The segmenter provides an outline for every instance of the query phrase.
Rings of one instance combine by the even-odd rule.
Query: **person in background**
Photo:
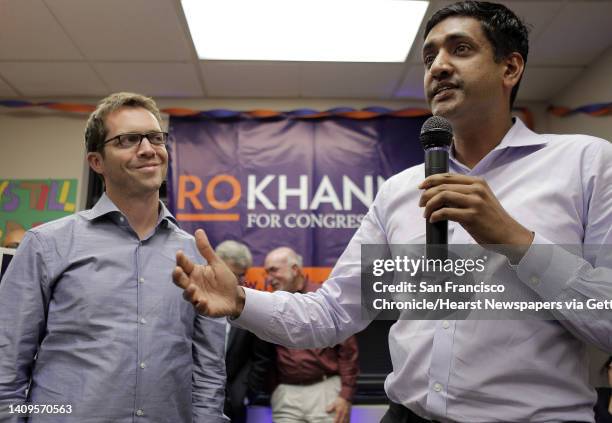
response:
[[[264,389],[265,381],[274,359],[275,349],[274,345],[261,340],[247,330],[231,327],[227,333],[226,362],[226,371],[227,375],[225,403],[224,410],[233,423],[247,423],[247,411],[246,406],[252,402]],[[252,255],[247,245],[231,240],[227,240],[220,243],[215,250],[217,254],[225,263],[242,285],[246,279],[246,275],[252,264]]]
[[[62,407],[49,414],[32,414],[28,422],[132,423],[138,421],[216,423],[229,421],[223,414],[225,372],[224,357],[225,319],[215,319],[199,315],[182,298],[181,291],[170,283],[176,249],[201,263],[193,238],[178,227],[177,222],[159,198],[159,189],[166,176],[168,162],[167,133],[162,130],[159,110],[152,98],[130,93],[116,93],[102,100],[88,119],[85,136],[89,166],[104,180],[105,192],[93,208],[29,229],[0,284],[0,411],[1,422],[18,422],[18,416],[6,409],[26,402],[41,406],[54,404]]]
[[[19,225],[13,224],[8,223],[6,234],[2,242],[2,247],[16,249],[19,245],[25,236],[25,232],[24,228]]]
[[[280,345],[276,346],[276,368],[279,384],[273,392],[271,398],[274,423],[321,422],[346,423],[350,421],[351,404],[356,388],[357,377],[359,373],[358,358],[358,345],[355,337],[351,335],[348,339],[332,347],[319,349],[290,349]],[[267,275],[266,282],[276,291],[305,294],[316,290],[317,286],[311,283],[303,273],[301,257],[290,247],[281,247],[268,252],[264,264]]]

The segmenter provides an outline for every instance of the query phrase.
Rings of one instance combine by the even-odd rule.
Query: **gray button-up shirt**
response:
[[[222,414],[225,377],[224,354],[225,321],[197,315],[171,280],[176,251],[181,249],[194,261],[202,263],[193,238],[178,227],[174,218],[161,202],[159,220],[154,230],[141,241],[115,205],[104,195],[93,209],[45,224],[29,231],[0,284],[0,404],[24,403],[30,382],[28,401],[37,404],[71,404],[72,415],[34,415],[29,421],[128,422],[208,422],[228,421]]]

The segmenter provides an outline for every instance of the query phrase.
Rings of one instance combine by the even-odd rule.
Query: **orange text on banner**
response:
[[[226,210],[236,206],[240,199],[241,195],[241,187],[239,182],[234,176],[222,174],[214,177],[209,181],[206,187],[205,197],[209,205],[215,209],[220,210]],[[203,186],[202,180],[198,176],[192,175],[180,175],[178,183],[177,209],[185,209],[188,200],[194,209],[203,211],[204,207],[198,197],[202,190]],[[180,221],[240,221],[240,215],[236,213],[177,213],[176,217]],[[227,183],[231,186],[233,194],[231,198],[227,201],[219,201],[215,195],[215,188],[221,183]]]

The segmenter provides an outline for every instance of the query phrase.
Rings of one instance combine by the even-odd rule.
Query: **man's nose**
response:
[[[452,63],[448,54],[444,50],[440,50],[434,59],[429,69],[429,73],[436,79],[443,79],[449,76],[453,73],[453,69]]]
[[[151,156],[155,155],[155,150],[153,146],[147,137],[144,137],[138,147],[138,152],[137,150],[138,155],[147,156]]]

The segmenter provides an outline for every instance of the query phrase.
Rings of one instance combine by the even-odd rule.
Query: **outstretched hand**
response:
[[[200,254],[208,261],[207,265],[194,264],[182,251],[178,251],[176,255],[177,266],[173,272],[173,280],[175,284],[184,290],[183,296],[185,300],[191,302],[197,311],[201,314],[213,317],[229,316],[238,317],[242,311],[245,297],[244,290],[238,284],[236,277],[217,255],[211,246],[205,233],[201,228],[195,231],[196,244]]]

